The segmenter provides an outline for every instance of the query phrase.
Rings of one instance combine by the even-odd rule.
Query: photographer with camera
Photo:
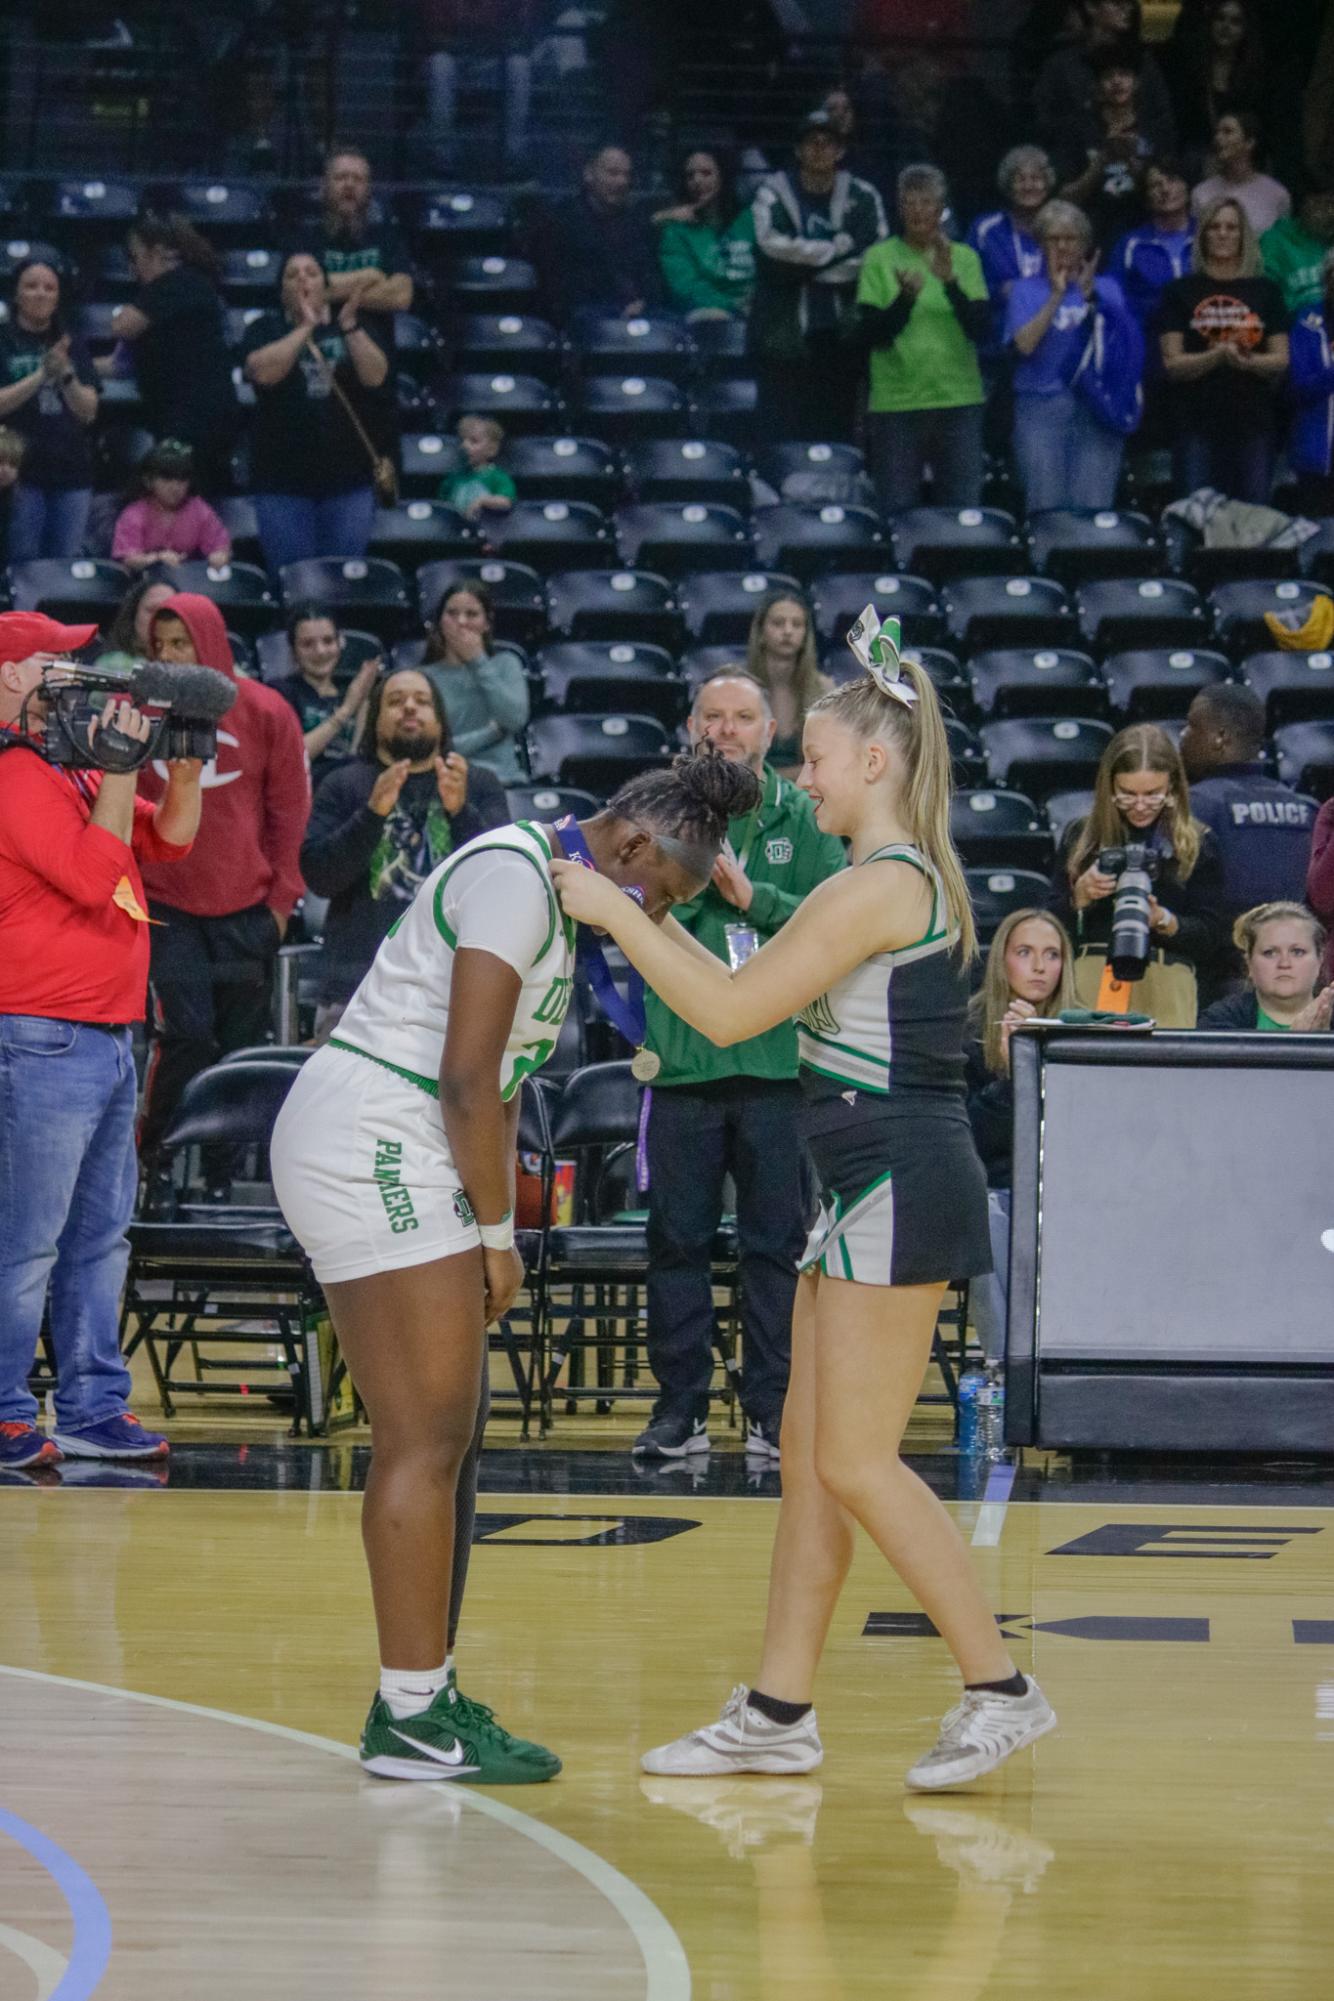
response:
[[[1221,866],[1213,834],[1192,816],[1185,770],[1173,740],[1158,726],[1141,724],[1122,730],[1109,744],[1099,765],[1092,812],[1066,829],[1060,845],[1048,903],[1075,939],[1075,990],[1083,1006],[1148,1013],[1163,1028],[1194,1028],[1203,989],[1207,999],[1226,940]]]
[[[0,617],[0,922],[6,949],[0,957],[0,1469],[48,1464],[61,1458],[156,1458],[167,1453],[167,1440],[146,1431],[125,1408],[131,1380],[119,1357],[119,1310],[137,1176],[134,1137],[136,1086],[130,1030],[144,1016],[149,957],[148,919],[140,863],[175,864],[188,853],[200,821],[200,762],[173,759],[157,805],[137,800],[135,757],[147,753],[155,725],[135,702],[112,695],[85,722],[89,767],[104,753],[112,771],[49,762],[59,747],[47,738],[62,659],[94,639],[95,626],[67,627],[36,613],[7,613]],[[58,1373],[55,1434],[49,1439],[37,1424],[38,1407],[27,1387],[49,1290],[51,1334]]]

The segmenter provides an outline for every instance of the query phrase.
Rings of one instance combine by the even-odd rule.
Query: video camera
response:
[[[55,766],[118,773],[134,771],[153,759],[197,758],[207,761],[217,755],[217,722],[235,704],[237,690],[229,676],[209,667],[132,660],[128,655],[111,654],[90,665],[72,661],[55,661],[45,670],[39,692],[45,709],[45,729],[33,733],[25,705],[17,737]],[[99,724],[108,699],[126,700],[149,715],[155,724],[146,741],[127,736],[113,725]]]
[[[1097,856],[1097,870],[1116,879],[1108,960],[1116,979],[1131,983],[1143,977],[1151,951],[1152,939],[1150,905],[1161,862],[1160,854],[1144,843],[1131,843],[1102,849]]]

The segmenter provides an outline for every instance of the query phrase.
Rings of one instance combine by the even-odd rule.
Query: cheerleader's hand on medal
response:
[[[550,870],[565,914],[576,921],[615,935],[618,922],[633,903],[616,884],[578,862],[557,858],[550,863]]]

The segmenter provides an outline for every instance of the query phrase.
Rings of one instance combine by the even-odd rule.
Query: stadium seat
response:
[[[744,517],[733,507],[696,501],[683,504],[664,501],[626,505],[617,510],[615,528],[621,558],[627,565],[644,567],[672,576],[715,568],[726,571],[753,558],[750,534]]]
[[[509,433],[549,429],[563,413],[558,391],[537,375],[494,372],[452,374],[441,385],[440,406],[451,426],[466,413],[494,417]]]
[[[1301,548],[1301,574],[1326,586],[1334,586],[1334,520],[1326,519],[1319,523],[1317,533],[1306,541]]]
[[[760,478],[777,491],[781,499],[789,499],[785,489],[787,481],[808,482],[821,479],[846,483],[846,499],[870,501],[871,493],[862,452],[851,444],[795,441],[763,443],[756,455],[756,470]],[[799,501],[804,496],[798,489],[789,497]],[[835,497],[836,487],[829,497]]]
[[[59,236],[76,248],[123,237],[142,206],[140,188],[133,182],[91,176],[57,179],[40,214],[40,226],[49,234]]]
[[[833,570],[867,570],[883,567],[888,550],[878,515],[869,508],[836,504],[784,503],[755,510],[753,525],[758,562],[808,580]]]
[[[695,357],[694,343],[683,321],[670,315],[642,315],[630,319],[581,310],[575,314],[568,329],[572,358],[577,369],[586,376],[649,376],[680,382],[694,373]]]
[[[537,272],[529,261],[497,254],[483,256],[462,256],[448,269],[443,281],[444,296],[454,312],[523,313],[531,311],[538,292]]]
[[[341,618],[368,627],[388,643],[406,632],[413,622],[411,599],[407,580],[398,565],[381,559],[328,557],[283,565],[279,578],[284,608],[312,600],[329,606]]]
[[[255,186],[244,182],[219,180],[184,181],[172,188],[167,206],[185,215],[214,242],[231,244],[248,239],[259,240],[259,233],[269,225],[269,206],[267,194]]]
[[[597,375],[586,378],[578,387],[577,398],[579,423],[614,443],[627,444],[646,437],[680,435],[687,424],[687,400],[681,387],[665,377],[628,374],[624,376]]]
[[[746,667],[746,646],[741,643],[692,645],[683,652],[678,661],[678,670],[692,693],[707,680],[720,673]]]
[[[549,778],[559,783],[592,792],[603,799],[639,771],[666,764],[672,752],[672,741],[659,721],[645,715],[619,713],[600,715],[547,715],[530,722],[527,733],[531,771],[535,779]]]
[[[1151,521],[1142,514],[1115,510],[1053,509],[1030,515],[1025,529],[1031,565],[1035,574],[1052,577],[1069,586],[1101,578],[1151,575],[1160,567],[1162,552]]]
[[[72,277],[77,276],[77,268],[69,254],[45,240],[40,240],[20,234],[0,239],[0,282],[10,283],[19,265],[33,260],[47,262],[55,269],[64,271]],[[127,289],[115,294],[105,285],[98,287],[110,296],[126,297],[136,284],[131,271]],[[125,255],[121,247],[122,260]]]
[[[985,785],[988,779],[988,764],[984,746],[977,733],[968,725],[956,717],[946,716],[944,720],[951,756],[953,779],[956,787],[976,788]]]
[[[973,655],[968,667],[977,709],[989,719],[1030,715],[1049,715],[1059,709],[1073,715],[1104,717],[1107,711],[1106,689],[1092,660],[1086,653],[1066,648],[998,648]]]
[[[554,383],[560,374],[565,354],[564,343],[555,329],[545,319],[513,313],[480,313],[461,316],[449,328],[450,345],[462,369],[471,373],[518,372]]]
[[[531,566],[491,557],[463,557],[425,564],[418,570],[416,581],[420,616],[428,628],[434,626],[445,591],[456,583],[476,581],[484,583],[493,602],[495,636],[527,647],[541,640],[547,624],[547,601],[542,579]]]
[[[1061,647],[1075,637],[1074,616],[1063,586],[1051,579],[1037,577],[1003,576],[961,576],[948,581],[942,589],[942,606],[950,641],[968,648],[1005,647]]]
[[[572,813],[578,818],[590,817],[600,809],[601,802],[593,793],[569,788],[559,788],[543,782],[526,786],[511,786],[504,788],[507,807],[514,820],[531,819],[551,823]]]
[[[281,253],[277,249],[251,246],[227,249],[220,252],[222,294],[227,303],[236,305],[273,304],[278,297],[282,263]]]
[[[1094,799],[1092,786],[1052,792],[1046,799],[1044,811],[1057,848],[1065,831],[1075,820],[1086,818],[1092,810]]]
[[[566,571],[549,579],[548,596],[551,629],[563,638],[606,639],[663,645],[673,652],[678,648],[684,627],[669,581],[654,572],[625,570]]]
[[[678,600],[690,640],[697,645],[729,645],[744,650],[754,616],[767,594],[778,590],[789,591],[800,598],[803,594],[798,581],[787,573],[757,570],[729,572],[698,572],[683,579],[678,589]]]
[[[967,867],[965,873],[981,947],[985,949],[991,942],[1004,919],[1014,911],[1031,907],[1046,908],[1049,884],[1047,875],[1019,868],[1004,870],[979,867]]]
[[[912,656],[927,674],[935,689],[946,717],[954,716],[971,724],[975,718],[975,706],[971,686],[963,671],[955,654],[946,648],[914,646],[911,650]],[[835,645],[826,649],[821,661],[822,671],[838,685],[857,680],[865,671],[859,659],[846,645]],[[978,782],[986,782],[984,772]]]
[[[513,225],[511,212],[503,196],[495,192],[448,188],[399,193],[395,203],[397,215],[418,254],[429,260],[504,251],[510,244]]]
[[[345,687],[366,660],[384,656],[386,650],[382,639],[374,633],[339,623],[344,643],[335,672],[336,685]],[[254,665],[260,679],[266,682],[278,680],[296,671],[285,629],[262,632],[254,642]],[[417,663],[399,663],[396,648],[392,666]]]
[[[716,377],[744,373],[747,361],[747,327],[744,318],[728,317],[714,320],[698,319],[691,321],[690,328],[697,352],[697,364],[704,375]]]
[[[1039,869],[1050,866],[1052,844],[1049,830],[1033,800],[1021,793],[1003,790],[983,789],[957,792],[951,803],[951,834],[962,861],[972,869]]]
[[[368,553],[412,570],[424,562],[451,556],[464,556],[478,550],[482,538],[478,527],[455,509],[442,502],[419,498],[403,501],[392,507],[375,510]]]
[[[234,560],[258,564],[262,563],[262,552],[259,538],[257,517],[252,500],[243,494],[218,498],[213,504],[228,533]],[[148,448],[152,436],[146,432],[144,450]]]
[[[271,625],[278,614],[278,607],[265,570],[257,565],[235,561],[214,569],[202,561],[181,563],[171,572],[170,581],[176,590],[204,595],[217,604],[229,626],[252,639]]]
[[[933,586],[927,579],[872,570],[835,570],[819,578],[813,589],[813,611],[817,633],[825,644],[840,645],[866,605],[872,602],[882,617],[897,615],[901,620],[904,645],[909,651],[936,644],[945,637],[944,618]]]
[[[732,445],[719,441],[666,438],[645,440],[630,446],[625,455],[627,486],[637,501],[716,504],[749,512],[750,492],[743,455]]]
[[[13,608],[17,610],[38,610],[56,619],[68,622],[105,621],[113,615],[133,579],[119,564],[105,560],[78,558],[74,559],[41,559],[11,566],[8,575]]]
[[[433,387],[444,362],[445,347],[437,328],[416,312],[399,311],[391,315],[394,355],[398,368],[408,370],[416,382]]]
[[[980,731],[994,783],[1041,800],[1055,791],[1093,784],[1102,754],[1114,733],[1110,724],[1092,719],[1052,718],[1011,718],[983,724]]]
[[[435,498],[443,480],[457,472],[463,463],[461,452],[456,440],[433,429],[424,431],[407,430],[401,435],[399,455],[402,493],[406,498]]]
[[[1080,587],[1075,598],[1081,638],[1092,651],[1107,653],[1129,648],[1193,647],[1206,639],[1209,630],[1204,606],[1194,586],[1174,578],[1095,580]]]
[[[1184,648],[1127,650],[1109,655],[1102,666],[1112,708],[1127,723],[1183,718],[1198,689],[1229,678],[1229,664],[1225,656],[1213,651]]]
[[[1323,801],[1334,795],[1334,720],[1289,723],[1275,731],[1273,740],[1278,776],[1284,782]]]
[[[579,437],[535,435],[507,441],[503,462],[525,500],[562,499],[585,502],[607,510],[614,505],[622,490],[618,456],[601,440]]]
[[[546,702],[555,709],[579,713],[626,711],[653,716],[671,731],[685,719],[689,698],[686,683],[677,673],[671,655],[662,647],[607,641],[577,641],[552,643],[541,650],[535,664]]]
[[[753,378],[746,376],[718,379],[707,378],[697,383],[692,390],[695,414],[706,434],[732,443],[744,450],[751,446],[759,427],[758,388]]]
[[[1291,723],[1322,720],[1334,717],[1334,654],[1327,651],[1301,653],[1272,650],[1250,654],[1242,663],[1242,679],[1266,705],[1267,726],[1272,729]]]
[[[1022,542],[1013,516],[997,508],[950,509],[943,507],[918,507],[887,518],[896,569],[927,577],[938,584],[955,578],[1001,575],[1017,570],[1023,561]]]
[[[588,503],[563,499],[542,501],[519,499],[507,514],[493,514],[485,520],[483,535],[507,559],[526,563],[543,574],[583,565],[603,566],[614,554],[610,528],[601,510]]]
[[[1169,571],[1183,577],[1206,594],[1220,583],[1237,579],[1288,578],[1298,575],[1304,552],[1295,548],[1208,546],[1184,523],[1165,514],[1161,526]]]
[[[1209,604],[1218,641],[1233,659],[1243,659],[1247,654],[1273,646],[1274,641],[1265,621],[1266,614],[1276,614],[1298,627],[1306,621],[1319,588],[1310,582],[1249,579],[1220,584],[1210,593]]]

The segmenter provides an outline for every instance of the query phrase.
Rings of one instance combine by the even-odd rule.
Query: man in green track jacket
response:
[[[728,1172],[735,1182],[744,1341],[741,1398],[749,1423],[748,1454],[777,1462],[780,1421],[790,1365],[790,1332],[797,1264],[809,1222],[804,1150],[799,1131],[796,1031],[788,1022],[738,1046],[717,1048],[649,994],[648,1045],[660,1060],[648,1125],[649,1205],[648,1354],[660,1391],[650,1423],[633,1448],[644,1456],[673,1460],[708,1450],[707,1413],[714,1331],[710,1266]],[[716,956],[736,966],[774,934],[818,883],[844,865],[842,842],[818,832],[808,798],[763,763],[776,728],[765,690],[740,667],[700,686],[688,726],[695,742],[707,738],[728,756],[749,763],[765,783],[756,811],[733,822],[711,884],[697,899],[672,913]]]

